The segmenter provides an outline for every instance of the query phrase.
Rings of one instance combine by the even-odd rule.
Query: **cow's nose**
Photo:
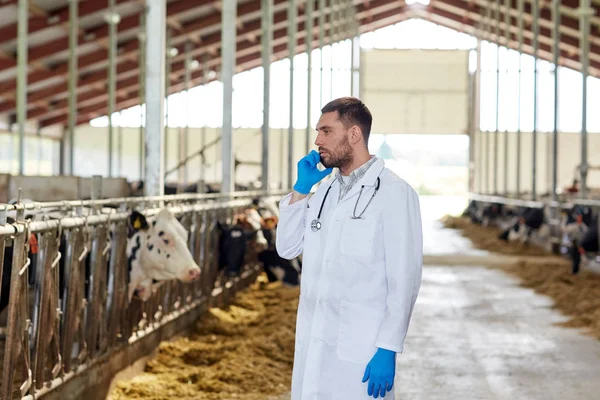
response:
[[[192,268],[188,271],[189,277],[192,281],[193,280],[197,279],[199,277],[200,273],[199,269],[197,268]]]

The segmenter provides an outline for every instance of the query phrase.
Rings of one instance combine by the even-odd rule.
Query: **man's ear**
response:
[[[363,136],[361,131],[357,125],[353,125],[350,129],[350,142],[351,144],[355,144],[362,140]]]
[[[136,211],[133,211],[129,218],[130,224],[131,226],[134,231],[140,231],[138,230],[146,231],[149,227],[149,226],[146,219],[144,215]]]

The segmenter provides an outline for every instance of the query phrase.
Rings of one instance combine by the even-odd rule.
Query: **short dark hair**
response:
[[[354,97],[342,97],[331,101],[324,106],[321,111],[323,113],[333,112],[337,111],[340,119],[346,128],[347,129],[353,125],[358,125],[362,132],[365,143],[366,145],[368,143],[372,122],[372,116],[370,111],[362,101]]]

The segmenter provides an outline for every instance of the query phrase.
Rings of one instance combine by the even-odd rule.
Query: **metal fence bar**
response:
[[[126,346],[150,334],[179,316],[201,305],[222,304],[232,298],[237,290],[248,284],[258,271],[254,252],[248,255],[241,277],[227,278],[221,272],[219,262],[219,222],[229,223],[233,216],[252,204],[251,198],[206,204],[185,204],[169,208],[188,232],[188,247],[201,269],[201,276],[198,281],[188,284],[173,280],[159,283],[147,302],[134,298],[130,303],[127,296],[128,282],[128,262],[126,254],[128,240],[128,216],[125,206],[112,215],[91,215],[87,217],[66,217],[59,220],[23,222],[25,211],[21,206],[17,213],[17,223],[1,225],[0,242],[7,240],[2,236],[8,231],[15,236],[14,249],[25,249],[14,253],[9,310],[8,338],[3,368],[3,399],[15,394],[12,385],[20,385],[21,396],[37,397],[70,379]],[[32,233],[41,239],[35,291],[37,296],[33,316],[29,318],[28,293],[28,239]],[[143,210],[147,217],[155,216],[160,208]],[[29,330],[30,319],[34,321],[33,328]],[[7,215],[0,213],[0,222]],[[30,356],[33,361],[33,372],[30,365]],[[31,338],[33,346],[28,345]]]
[[[11,211],[23,209],[28,210],[33,210],[56,209],[61,208],[74,209],[78,207],[84,207],[120,205],[124,204],[130,207],[134,205],[142,205],[150,203],[186,201],[215,200],[230,198],[239,198],[262,197],[279,196],[288,193],[291,189],[271,191],[243,191],[233,192],[228,195],[223,193],[197,194],[192,193],[175,195],[151,196],[138,197],[118,198],[95,200],[62,201],[46,202],[35,202],[20,204],[6,204],[6,211]]]
[[[29,354],[29,337],[27,333],[29,326],[29,311],[27,306],[28,260],[25,250],[27,245],[27,230],[23,229],[15,235],[13,246],[13,253],[11,271],[11,279],[8,310],[7,331],[2,376],[2,382],[1,399],[11,399],[13,394],[13,381],[15,377],[15,368],[17,360],[23,356],[27,377],[20,387],[21,395],[24,395],[31,385],[32,381],[32,374]],[[23,225],[24,212],[17,213],[17,220],[19,224]]]

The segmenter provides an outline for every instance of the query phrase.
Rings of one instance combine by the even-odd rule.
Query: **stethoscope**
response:
[[[359,195],[356,201],[351,219],[362,219],[362,216],[370,204],[372,200],[378,191],[380,186],[380,179],[378,175],[374,191],[372,195],[367,204],[362,211],[357,217],[356,213],[356,209],[361,197],[365,185],[362,185],[360,190]],[[327,198],[329,192],[335,180],[328,188],[324,197],[321,203],[318,215],[316,219],[311,222],[311,229],[315,232],[320,230],[322,226],[320,218],[324,204]]]

